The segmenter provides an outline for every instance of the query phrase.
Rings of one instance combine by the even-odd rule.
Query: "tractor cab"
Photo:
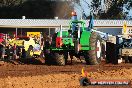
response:
[[[85,22],[81,20],[78,20],[77,17],[76,12],[72,12],[72,18],[70,19],[72,19],[70,23],[70,30],[74,31],[72,32],[79,30],[80,28],[80,31],[84,31],[85,26]]]
[[[75,31],[79,30],[80,27],[80,31],[84,31],[85,29],[85,23],[86,22],[77,20],[75,21],[71,21],[70,26],[70,30]]]

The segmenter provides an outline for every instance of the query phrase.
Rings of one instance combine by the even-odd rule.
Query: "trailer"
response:
[[[123,34],[119,35],[108,37],[106,44],[106,54],[107,58],[106,56],[108,62],[110,62],[114,61],[114,64],[118,64],[119,63],[119,59],[122,60],[123,60],[127,63],[130,62],[128,63],[132,63],[132,28],[128,28],[127,25],[127,24],[125,21],[122,29],[122,33]],[[114,56],[115,60],[114,59],[113,61],[111,56]],[[114,53],[109,53],[112,52]]]

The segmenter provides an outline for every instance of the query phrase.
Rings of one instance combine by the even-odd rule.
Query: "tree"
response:
[[[110,7],[107,11],[108,12],[104,13],[108,18],[115,19],[125,19],[127,15],[127,13],[126,15],[123,11],[124,4],[126,4],[130,1],[126,0],[113,0]],[[103,16],[100,16],[100,18],[103,18]],[[102,15],[102,14],[101,13],[101,15]]]
[[[22,3],[23,0],[1,0],[0,3],[1,8],[3,6],[14,6]]]
[[[98,19],[125,19],[126,18],[128,13],[123,11],[123,9],[125,6],[123,5],[127,4],[126,7],[128,11],[132,8],[132,1],[130,0],[92,0],[90,5],[88,2],[90,1],[86,0],[82,0],[86,5],[87,3],[87,7],[88,9],[89,7],[92,13],[93,13],[95,18]],[[105,11],[103,6],[102,8],[102,5],[103,3],[105,7],[106,5]],[[81,6],[79,1],[78,4],[79,5]],[[85,10],[87,8],[84,9],[82,10]]]
[[[71,2],[66,1],[50,0],[1,0],[0,3],[0,18],[22,18],[22,16],[26,16],[27,19],[32,19],[30,18],[37,19],[44,19],[42,18],[50,19],[54,19],[55,16],[58,16],[60,18],[70,18],[71,16],[70,14],[73,9],[73,8],[70,3]]]

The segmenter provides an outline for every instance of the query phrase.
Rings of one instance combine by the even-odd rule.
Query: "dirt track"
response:
[[[130,64],[123,64],[117,65],[105,64],[105,63],[99,66],[92,66],[88,65],[86,66],[85,64],[78,61],[79,62],[74,62],[73,65],[59,66],[49,66],[42,64],[45,62],[42,60],[36,60],[30,59],[24,62],[22,61],[14,61],[14,60],[3,62],[0,61],[0,84],[1,84],[0,88],[54,88],[81,88],[80,83],[79,85],[79,80],[81,73],[82,66],[83,67],[85,67],[85,69],[88,73],[88,77],[100,79],[103,78],[103,79],[108,78],[115,78],[124,79],[124,78],[132,80],[132,65]],[[90,86],[87,88],[131,88],[129,84],[128,86],[111,86],[113,87],[107,86]]]

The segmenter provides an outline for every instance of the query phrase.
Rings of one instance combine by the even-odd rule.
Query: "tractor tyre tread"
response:
[[[101,60],[101,58],[97,58],[96,53],[96,51],[94,50],[89,50],[87,54],[85,59],[86,63],[86,64],[95,65],[100,64]],[[94,32],[92,32],[92,33],[90,39],[90,45],[91,47],[95,47],[96,49],[96,42],[99,40],[102,45],[101,40],[100,36],[96,33]],[[99,59],[99,60],[98,61],[98,59]]]
[[[62,66],[66,64],[66,61],[64,57],[64,54],[56,53],[55,54],[55,61],[57,65]]]

